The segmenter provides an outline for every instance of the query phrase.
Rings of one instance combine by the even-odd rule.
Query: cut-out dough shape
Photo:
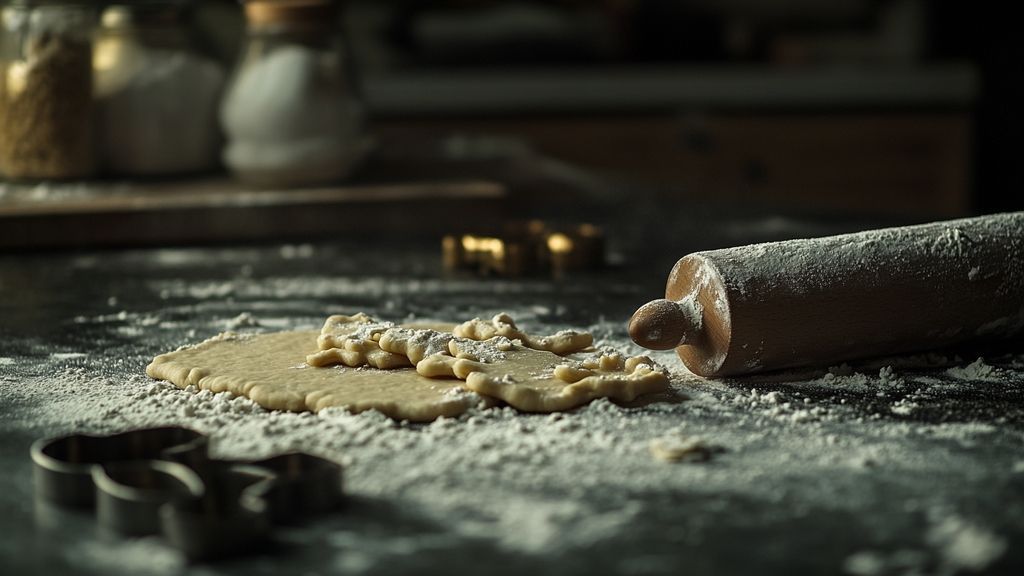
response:
[[[490,322],[477,318],[465,322],[454,328],[453,332],[454,336],[480,341],[485,341],[499,336],[514,340],[518,340],[525,346],[532,349],[546,351],[559,355],[565,355],[582,351],[590,347],[593,343],[592,334],[570,330],[564,330],[550,336],[536,337],[527,334],[519,329],[512,318],[506,313],[501,313],[494,316]]]
[[[627,402],[645,394],[663,391],[668,388],[669,381],[664,372],[655,369],[653,361],[645,357],[622,358],[619,354],[601,355],[589,361],[567,363],[566,359],[550,352],[513,344],[505,353],[505,358],[494,362],[485,363],[472,360],[473,353],[461,349],[457,339],[451,342],[451,355],[436,354],[426,357],[415,365],[419,374],[431,378],[454,377],[465,381],[467,388],[482,395],[502,400],[520,410],[530,412],[550,412],[572,409],[600,397],[606,397]]]
[[[314,368],[302,363],[307,353],[317,348],[318,333],[310,332],[284,332],[242,336],[226,333],[195,345],[157,356],[146,369],[147,376],[170,381],[182,389],[190,385],[214,392],[228,391],[236,395],[246,396],[265,408],[295,411],[318,411],[328,407],[343,407],[353,412],[375,409],[395,419],[415,421],[429,421],[441,416],[449,417],[461,414],[482,400],[476,395],[465,392],[460,381],[427,379],[410,368],[385,370],[339,366],[328,368]]]
[[[342,346],[345,341],[354,338],[362,340],[378,340],[380,335],[385,331],[396,325],[392,322],[379,321],[364,313],[360,312],[351,316],[343,315],[331,315],[325,321],[317,340],[318,349],[324,350]]]
[[[306,361],[310,366],[319,367],[341,364],[350,367],[370,366],[387,370],[404,367],[409,367],[413,365],[405,355],[388,352],[381,349],[377,342],[382,333],[395,326],[392,322],[379,322],[364,313],[358,313],[352,316],[334,315],[328,317],[316,341],[319,351],[306,355]]]
[[[456,337],[451,334],[434,330],[399,328],[392,328],[383,333],[380,338],[378,344],[382,350],[405,357],[414,365],[428,356],[436,354],[447,353],[449,348],[449,343]]]
[[[449,355],[453,357],[467,358],[480,362],[493,362],[505,359],[504,352],[512,348],[513,342],[506,338],[499,336],[481,342],[465,338],[456,337],[450,331],[396,327],[388,330],[381,335],[378,343],[381,350],[405,356],[415,365],[431,355]]]

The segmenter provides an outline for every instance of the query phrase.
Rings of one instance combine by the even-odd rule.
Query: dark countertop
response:
[[[336,517],[279,533],[288,550],[227,563],[186,567],[157,540],[124,541],[96,532],[88,515],[47,511],[33,503],[28,447],[35,438],[79,430],[105,430],[104,409],[118,409],[123,420],[131,395],[149,385],[140,374],[153,355],[213,335],[246,311],[263,322],[263,330],[315,326],[329,312],[360,309],[389,319],[470,317],[508,309],[534,327],[585,326],[612,344],[625,342],[624,323],[637,305],[658,294],[673,259],[694,249],[855,229],[860,223],[759,216],[710,219],[695,210],[658,239],[646,228],[610,231],[614,267],[560,281],[444,279],[434,242],[372,244],[365,241],[0,255],[0,492],[0,564],[4,573],[140,574],[421,573],[537,572],[544,573],[789,573],[805,571],[868,574],[972,572],[1019,574],[1024,570],[1024,368],[1020,349],[866,362],[841,369],[726,382],[681,381],[690,401],[614,413],[617,430],[585,431],[617,408],[605,403],[567,415],[575,448],[546,447],[548,461],[498,464],[498,472],[477,483],[468,472],[485,474],[474,461],[453,459],[434,469],[431,456],[447,449],[433,437],[471,441],[471,425],[387,428],[404,448],[371,468],[363,456],[390,454],[374,444],[340,444],[356,459],[347,468],[355,501]],[[726,450],[709,464],[650,464],[641,441],[684,421],[687,430],[710,438]],[[510,425],[548,430],[549,418],[536,415],[485,421],[480,429],[502,435]],[[201,423],[227,446],[233,427],[257,426],[274,417],[266,413],[218,424],[208,419]],[[640,207],[632,220],[668,223],[657,210]],[[405,479],[410,461],[425,466],[422,479]],[[463,501],[430,502],[434,494],[464,493]],[[478,534],[459,519],[480,521]],[[367,417],[345,419],[346,424],[371,422]],[[109,386],[109,400],[95,387]]]

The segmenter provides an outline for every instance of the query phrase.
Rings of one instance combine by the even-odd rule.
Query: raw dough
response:
[[[344,407],[353,412],[375,409],[393,418],[414,421],[429,421],[441,416],[457,416],[482,400],[478,396],[464,391],[459,381],[430,379],[419,375],[411,368],[384,370],[365,367],[358,369],[341,366],[326,368],[313,368],[302,362],[306,355],[317,348],[317,332],[286,332],[241,336],[228,332],[195,345],[157,356],[145,371],[151,378],[168,380],[182,388],[190,385],[215,392],[227,391],[248,397],[265,408],[295,411],[317,411],[329,407]]]
[[[383,333],[377,344],[384,350],[406,356],[415,366],[429,356],[440,355],[470,359],[480,362],[493,362],[506,359],[505,352],[513,347],[512,341],[500,336],[481,342],[465,338],[456,337],[452,333],[429,329],[392,328]]]
[[[417,325],[397,326],[360,313],[351,316],[335,315],[328,318],[320,332],[290,332],[245,336],[228,333],[187,348],[159,356],[146,368],[150,377],[169,380],[182,388],[191,385],[216,392],[225,391],[246,396],[267,408],[297,411],[318,411],[329,406],[343,406],[354,412],[376,409],[396,419],[419,421],[460,414],[475,404],[498,399],[526,412],[548,412],[572,409],[601,396],[627,402],[645,394],[667,390],[669,378],[646,357],[625,358],[614,352],[592,353],[584,360],[560,356],[592,347],[592,335],[568,330],[544,337],[534,337],[519,330],[508,314],[498,314],[489,322],[475,319],[460,325]]]
[[[335,315],[328,317],[317,339],[319,351],[306,355],[306,361],[310,366],[319,367],[340,364],[351,367],[370,366],[382,369],[391,369],[412,366],[426,355],[447,350],[447,343],[451,338],[454,325],[439,323],[414,323],[398,326],[391,322],[380,322],[362,312],[351,316]],[[404,349],[384,351],[377,342],[388,332],[400,333],[416,340],[409,352]]]
[[[319,351],[306,356],[306,362],[312,367],[322,367],[337,364],[353,367],[358,367],[366,365],[385,370],[403,367],[409,367],[413,365],[406,356],[383,351],[377,343],[382,333],[396,325],[390,322],[379,322],[363,313],[358,313],[352,316],[332,315],[326,321],[317,340]]]
[[[600,354],[584,362],[573,361],[549,352],[512,344],[503,353],[504,359],[482,363],[473,358],[477,355],[473,348],[463,348],[457,339],[450,343],[451,355],[436,354],[425,358],[416,364],[417,373],[430,377],[454,377],[464,380],[468,389],[483,395],[502,400],[520,410],[530,412],[550,412],[572,409],[600,397],[606,397],[622,401],[631,401],[640,395],[662,391],[668,388],[669,381],[664,372],[655,369],[653,361],[645,357],[622,358],[619,354]]]
[[[488,340],[499,336],[514,340],[518,340],[525,346],[529,348],[551,352],[558,355],[565,355],[581,351],[590,347],[594,341],[591,334],[578,332],[571,330],[563,330],[553,335],[542,337],[534,337],[519,330],[512,318],[506,313],[501,313],[494,316],[490,322],[475,318],[457,326],[452,332],[456,336],[481,341]]]
[[[678,462],[682,461],[695,462],[702,462],[710,459],[714,450],[706,444],[704,440],[700,437],[677,434],[672,434],[651,440],[649,447],[651,454],[657,459],[668,462]]]

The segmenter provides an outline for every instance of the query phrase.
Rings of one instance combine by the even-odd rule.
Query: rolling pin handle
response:
[[[633,341],[646,348],[656,350],[668,350],[684,344],[692,344],[698,341],[702,333],[703,323],[701,305],[690,295],[679,301],[660,299],[649,302],[638,309],[631,318],[628,330]]]

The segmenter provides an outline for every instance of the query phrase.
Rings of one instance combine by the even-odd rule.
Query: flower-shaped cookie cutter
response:
[[[122,534],[135,536],[161,534],[191,560],[206,560],[246,553],[268,539],[273,524],[289,524],[335,509],[342,501],[342,467],[336,462],[303,453],[288,453],[261,460],[243,461],[213,459],[208,456],[208,439],[203,434],[183,427],[161,427],[135,430],[104,436],[77,434],[35,441],[31,449],[36,497],[63,507],[94,508],[99,525]]]

